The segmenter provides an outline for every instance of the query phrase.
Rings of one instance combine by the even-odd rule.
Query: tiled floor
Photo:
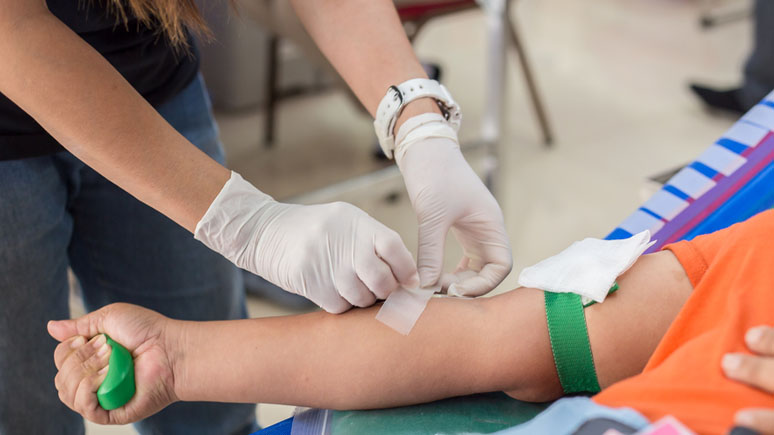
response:
[[[719,136],[733,121],[708,115],[686,90],[688,80],[701,79],[721,85],[733,85],[739,80],[740,66],[750,46],[748,20],[732,23],[707,32],[699,29],[698,20],[701,2],[673,0],[602,0],[592,3],[569,0],[526,0],[517,3],[516,13],[556,135],[555,147],[546,151],[539,142],[536,126],[514,58],[509,58],[504,134],[501,149],[501,174],[497,195],[503,209],[514,250],[514,271],[562,249],[573,240],[587,236],[603,236],[643,200],[647,176],[689,161]],[[271,150],[259,146],[261,113],[218,114],[222,136],[230,154],[230,165],[259,187],[282,200],[383,166],[371,161],[372,124],[338,91],[282,103],[278,117],[277,145]],[[481,94],[484,63],[483,15],[474,11],[429,23],[415,44],[421,58],[442,64],[445,83],[463,108],[465,120],[461,135],[463,142],[475,140],[483,99]],[[384,199],[392,189],[404,193],[400,185],[393,183],[376,190],[353,190],[344,197],[399,232],[413,253],[417,242],[415,218],[403,193],[394,203]],[[260,422],[266,426],[290,414],[290,407],[261,405],[258,412]],[[251,316],[277,315],[285,311],[258,300],[249,300]],[[129,434],[129,428],[108,429],[89,425],[89,434]],[[450,240],[447,251],[447,267],[455,265],[461,250]],[[515,287],[516,271],[507,278],[497,291]]]

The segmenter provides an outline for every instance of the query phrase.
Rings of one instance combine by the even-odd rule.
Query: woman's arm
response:
[[[460,259],[456,275],[448,290],[451,295],[480,296],[494,289],[511,271],[512,255],[501,209],[492,195],[466,161],[460,150],[455,130],[438,116],[435,121],[419,121],[405,131],[405,140],[396,142],[396,162],[403,176],[412,206],[418,218],[418,232],[417,267],[422,287],[434,285],[439,281],[443,270],[443,248],[448,231],[452,228],[466,255]],[[389,87],[411,79],[427,77],[414,53],[391,0],[293,0],[293,5],[300,19],[321,50],[373,116]],[[423,98],[408,103],[396,120],[394,132],[398,137],[405,122],[417,115],[441,112],[432,98]]]
[[[545,317],[542,291],[523,288],[494,297],[477,299],[432,299],[409,336],[402,336],[374,319],[378,307],[357,309],[335,316],[320,312],[305,315],[221,322],[187,322],[170,320],[148,310],[125,304],[112,305],[76,320],[51,322],[48,331],[61,342],[54,357],[60,371],[56,381],[63,402],[86,417],[101,423],[125,423],[149,415],[175,400],[278,403],[339,409],[365,409],[414,404],[457,395],[501,390],[520,400],[545,401],[559,397],[562,392],[554,366]],[[603,302],[585,309],[596,369],[602,388],[640,371],[693,289],[672,252],[667,251],[642,257],[618,281],[621,289]],[[104,332],[134,352],[138,395],[126,407],[108,412],[98,408],[94,394],[105,373],[98,373],[107,363],[107,355],[97,356],[90,345],[69,345],[80,336],[91,337]]]
[[[230,176],[230,172],[191,144],[162,118],[102,56],[48,11],[43,0],[5,0],[0,13],[0,91],[30,115],[60,143],[82,161],[137,198],[192,231],[213,200]]]
[[[83,162],[137,198],[194,233],[198,240],[244,269],[261,275],[288,291],[302,294],[330,312],[342,312],[353,305],[366,306],[373,304],[377,297],[385,298],[399,285],[416,286],[419,280],[414,261],[399,235],[354,206],[342,204],[325,204],[301,207],[278,203],[235,175],[228,184],[231,173],[191,144],[162,118],[103,57],[49,12],[42,0],[6,0],[0,11],[0,91],[38,121],[44,129]]]
[[[317,45],[373,117],[376,112],[377,106],[389,87],[414,78],[428,78],[416,56],[400,21],[392,0],[322,0],[316,1],[292,0],[293,8],[306,29]],[[402,122],[418,114],[429,112],[440,113],[437,105],[430,99],[420,99],[408,105],[397,121],[395,128],[396,133]]]

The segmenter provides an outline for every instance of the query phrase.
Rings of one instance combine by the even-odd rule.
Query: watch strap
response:
[[[412,79],[398,85],[390,86],[385,96],[378,105],[374,123],[376,134],[383,151],[389,158],[393,158],[395,147],[395,136],[394,127],[404,107],[412,101],[423,98],[433,98],[437,103],[443,114],[445,120],[457,131],[461,121],[461,113],[459,107],[446,88],[435,80],[423,79]]]

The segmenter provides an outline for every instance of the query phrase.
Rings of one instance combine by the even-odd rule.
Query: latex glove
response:
[[[396,136],[396,161],[403,175],[409,196],[419,223],[418,270],[422,287],[436,284],[441,276],[446,235],[450,228],[464,250],[464,256],[459,263],[447,293],[458,296],[479,296],[492,290],[507,276],[512,267],[512,256],[501,210],[495,199],[466,161],[460,151],[455,131],[438,114],[423,114],[409,119],[401,127]]]
[[[128,424],[142,419],[155,413],[179,399],[175,391],[174,357],[181,354],[177,348],[182,341],[168,326],[169,319],[155,312],[130,304],[113,304],[77,319],[48,322],[48,330],[51,336],[61,342],[55,349],[54,358],[58,372],[54,380],[61,401],[71,409],[97,424]],[[104,410],[98,403],[96,392],[105,377],[111,351],[106,343],[105,332],[132,353],[134,362],[136,393],[125,406],[109,411]]]
[[[280,203],[258,190],[236,173],[232,172],[232,177],[225,185],[195,229],[195,238],[241,267],[259,275],[283,289],[304,296],[330,313],[342,313],[353,306],[364,307],[374,304],[377,299],[384,299],[400,285],[415,287],[419,284],[415,262],[398,234],[377,221],[355,206],[343,202],[305,206]]]
[[[757,388],[774,395],[774,328],[767,326],[759,326],[749,329],[745,336],[745,343],[752,354],[734,353],[726,354],[722,361],[722,368],[726,376],[732,379]],[[735,424],[755,430],[763,434],[774,434],[774,409],[758,408],[751,408],[738,411],[735,416]]]

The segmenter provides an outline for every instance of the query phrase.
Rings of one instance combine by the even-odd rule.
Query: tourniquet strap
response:
[[[582,393],[594,393],[599,392],[600,388],[593,360],[584,311],[580,295],[572,293],[555,293],[546,291],[544,294],[547,322],[553,356],[561,385],[565,394]]]

